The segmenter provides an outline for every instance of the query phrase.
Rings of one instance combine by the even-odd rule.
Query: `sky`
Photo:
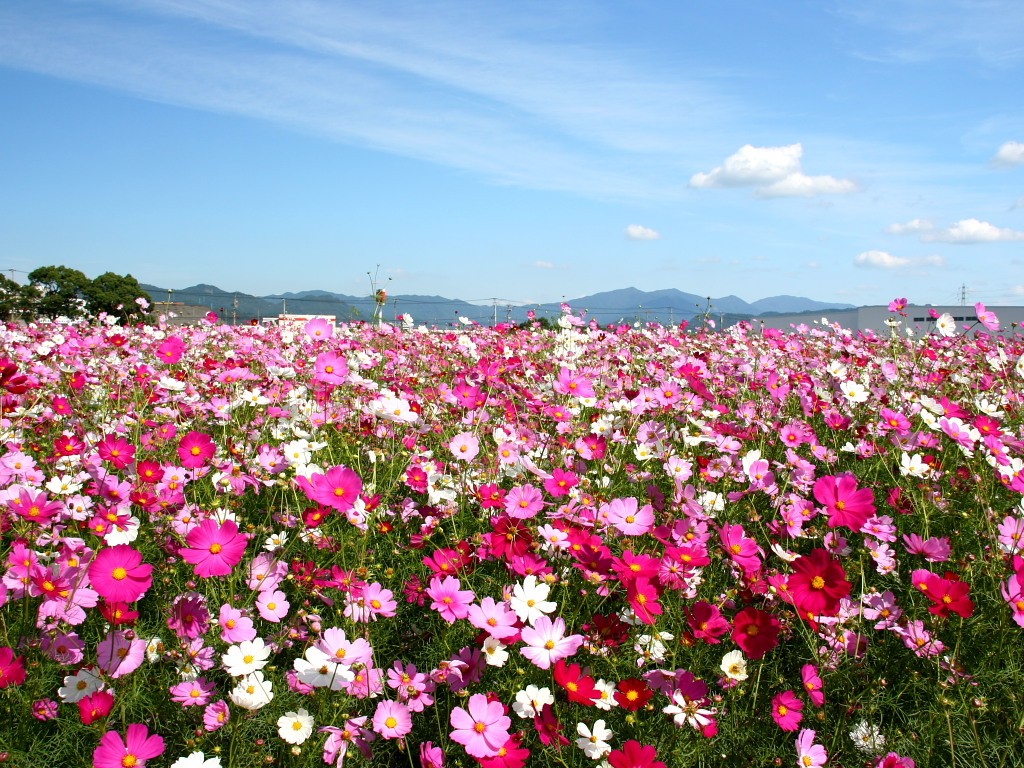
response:
[[[1019,0],[579,0],[291,0],[2,0],[0,12],[0,269],[20,282],[37,266],[66,265],[93,277],[110,270],[161,287],[184,288],[201,282],[256,295],[313,289],[365,296],[375,280],[393,293],[521,303],[558,301],[626,287],[756,299],[785,294],[860,305],[907,297],[914,303],[1024,305],[1024,6]]]

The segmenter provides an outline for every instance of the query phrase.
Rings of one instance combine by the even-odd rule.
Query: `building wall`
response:
[[[941,315],[947,313],[952,316],[961,330],[965,330],[965,326],[972,326],[971,331],[979,330],[988,332],[978,324],[974,306],[948,305],[933,306],[909,305],[905,308],[906,318],[890,312],[886,306],[871,306],[850,310],[837,310],[820,312],[780,315],[753,319],[754,324],[761,324],[765,327],[789,331],[801,325],[812,327],[825,319],[827,324],[837,323],[852,331],[873,331],[878,334],[891,332],[885,321],[895,318],[901,322],[900,329],[910,328],[918,335],[924,335],[932,331],[935,326],[928,313],[933,309]],[[1001,324],[1001,333],[1008,335],[1024,333],[1024,306],[997,306],[986,308],[996,314]]]

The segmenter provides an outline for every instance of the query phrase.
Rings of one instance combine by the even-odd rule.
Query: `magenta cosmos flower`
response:
[[[228,575],[243,557],[247,542],[246,538],[240,533],[234,521],[229,520],[220,525],[214,520],[206,519],[188,533],[185,540],[190,547],[181,549],[180,555],[185,561],[194,565],[196,574],[201,577],[219,576]]]
[[[875,512],[873,491],[869,488],[857,488],[858,482],[856,477],[850,474],[838,476],[828,476],[819,478],[813,487],[813,494],[816,500],[824,506],[829,517],[829,527],[847,526],[854,532],[859,532],[865,523]]]
[[[94,753],[94,768],[123,768],[130,766],[142,768],[146,765],[146,761],[159,756],[165,751],[164,740],[158,735],[150,735],[146,726],[142,724],[132,724],[128,726],[126,739],[122,740],[121,734],[114,732],[105,733]]]
[[[296,482],[310,500],[344,513],[352,508],[362,490],[362,481],[359,475],[352,469],[342,466],[337,466],[328,470],[326,474],[314,473],[308,478],[300,476],[296,478]]]
[[[94,558],[89,568],[89,574],[92,587],[107,601],[113,603],[117,602],[130,603],[136,601],[148,590],[152,583],[152,565],[142,563],[142,554],[127,544],[121,544],[101,550]]]
[[[450,723],[453,729],[451,736],[452,740],[464,745],[468,754],[477,758],[495,757],[508,740],[511,721],[504,713],[504,707],[500,702],[488,700],[486,696],[481,694],[473,694],[468,701],[468,710],[461,707],[455,707],[450,714]]]
[[[178,449],[178,453],[183,467],[191,469],[202,467],[215,455],[216,445],[209,435],[196,431],[191,431],[181,439]]]

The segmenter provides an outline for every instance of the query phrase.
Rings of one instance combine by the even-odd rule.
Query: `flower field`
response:
[[[453,332],[365,324],[268,327],[121,325],[105,320],[0,328],[0,766],[118,766],[563,766],[1013,766],[1024,751],[1024,336],[1000,336],[997,317],[983,311],[976,335],[939,322],[926,334],[856,335],[822,323],[788,334],[741,325],[715,334],[654,326],[599,329],[567,309],[559,330],[469,327]]]

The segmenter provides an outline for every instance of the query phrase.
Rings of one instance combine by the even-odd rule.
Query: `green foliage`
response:
[[[84,293],[90,281],[85,274],[77,270],[62,266],[45,266],[32,271],[28,276],[29,284],[38,295],[34,297],[32,309],[36,315],[53,319],[60,316],[75,318],[84,315]]]
[[[141,309],[135,300],[142,298],[148,302],[152,300],[150,295],[142,289],[137,280],[130,274],[122,276],[112,272],[105,272],[87,284],[83,290],[87,309],[90,314],[97,315],[103,312],[117,317],[123,320],[141,313]]]

